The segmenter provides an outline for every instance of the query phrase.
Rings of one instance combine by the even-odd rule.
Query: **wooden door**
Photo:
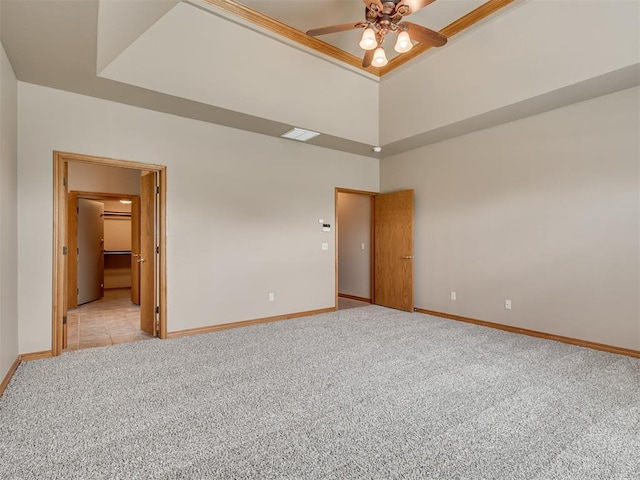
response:
[[[67,248],[66,264],[67,286],[67,309],[78,307],[78,252],[77,227],[78,199],[76,193],[72,192],[67,194]]]
[[[140,197],[137,196],[132,198],[131,211],[131,249],[132,253],[131,260],[131,302],[137,305],[140,305],[140,264],[137,260],[140,252],[140,229],[141,225],[140,220]]]
[[[413,291],[413,190],[407,190],[398,192],[376,195],[375,200],[374,215],[375,273],[374,277],[375,287],[375,304],[412,312],[414,308]]]
[[[78,305],[101,299],[103,295],[104,263],[103,249],[104,237],[104,206],[103,202],[80,198],[78,202],[77,228],[78,234]]]
[[[156,335],[156,313],[155,250],[155,200],[156,196],[155,177],[155,172],[145,174],[141,178],[140,213],[140,251],[137,260],[140,266],[140,329],[151,335]]]

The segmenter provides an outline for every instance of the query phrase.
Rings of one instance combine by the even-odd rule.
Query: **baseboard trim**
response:
[[[4,392],[21,362],[21,357],[19,354],[16,359],[11,366],[8,371],[0,385],[0,396],[2,396]]]
[[[568,337],[545,333],[543,332],[496,323],[440,312],[419,308],[415,308],[416,312],[454,320],[506,331],[560,342],[592,349],[638,358],[640,358],[640,351],[619,347]]]
[[[340,297],[354,300],[368,303],[372,303],[372,299],[370,298],[365,298],[348,294],[338,293],[339,298]]]
[[[41,351],[22,354],[20,356],[20,360],[23,361],[29,361],[43,359],[47,358],[51,358],[53,355],[51,350],[46,350],[48,351]]]
[[[242,321],[210,326],[196,328],[176,331],[167,333],[167,338],[175,338],[213,332],[221,330],[243,327],[260,324],[292,319],[336,311],[336,307],[330,307],[328,308],[320,309],[275,316]]]

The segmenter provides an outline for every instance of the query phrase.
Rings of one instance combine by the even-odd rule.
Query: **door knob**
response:
[[[400,258],[404,259],[411,259],[413,258],[410,254],[409,256],[404,256]]]
[[[137,260],[138,263],[142,263],[146,261],[145,260],[144,258],[140,256]]]

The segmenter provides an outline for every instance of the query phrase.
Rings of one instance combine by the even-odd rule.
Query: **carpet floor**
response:
[[[640,360],[423,315],[370,306],[316,316],[163,341],[153,340],[73,352],[54,358],[21,364],[0,402],[0,479],[388,479],[640,479]]]

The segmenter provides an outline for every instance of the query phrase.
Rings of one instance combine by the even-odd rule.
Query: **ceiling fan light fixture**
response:
[[[407,31],[401,31],[398,35],[396,43],[394,47],[395,51],[399,53],[405,53],[411,50],[413,46],[411,39]]]
[[[375,31],[369,27],[364,30],[359,46],[364,50],[371,50],[377,47],[377,41],[375,37]]]
[[[385,66],[388,62],[384,49],[381,47],[379,47],[375,50],[373,58],[372,63],[375,67],[381,67]]]

